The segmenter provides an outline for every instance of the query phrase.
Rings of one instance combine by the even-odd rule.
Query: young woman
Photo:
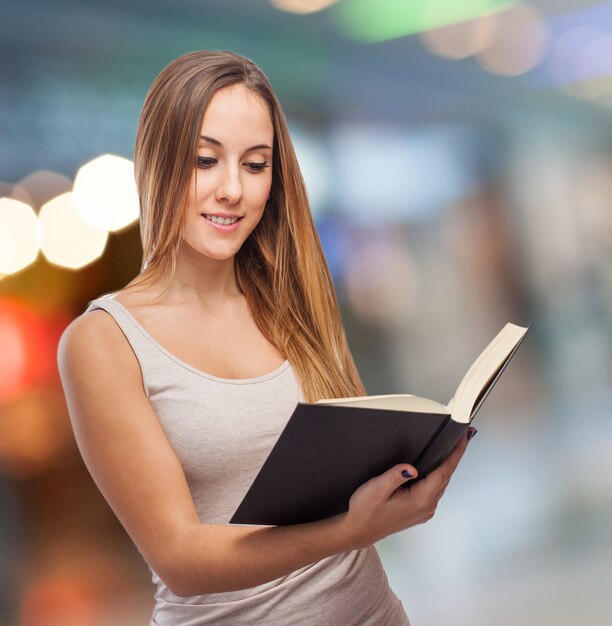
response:
[[[345,337],[330,276],[310,211],[306,191],[281,108],[266,76],[250,59],[228,51],[198,51],[176,58],[156,78],[145,99],[135,144],[135,170],[140,201],[143,266],[139,275],[121,290],[96,298],[64,331],[58,349],[58,362],[76,440],[88,470],[149,567],[157,590],[151,625],[167,626],[213,624],[316,625],[408,625],[403,606],[390,587],[373,543],[389,535],[430,519],[468,442],[464,439],[440,468],[407,490],[397,488],[417,472],[411,465],[400,464],[365,483],[352,496],[348,512],[316,522],[280,527],[227,524],[298,402],[365,394]]]

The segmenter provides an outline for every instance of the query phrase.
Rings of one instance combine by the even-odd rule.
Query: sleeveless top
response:
[[[300,385],[288,360],[267,374],[248,379],[225,379],[203,372],[177,358],[156,341],[135,318],[128,309],[114,298],[115,292],[91,300],[83,314],[96,309],[104,310],[113,317],[128,341],[140,365],[145,392],[184,471],[201,523],[227,524],[283,429],[298,401],[304,401]],[[157,592],[150,626],[245,625],[285,626],[292,624],[303,626],[335,625],[340,626],[410,626],[402,605],[390,587],[379,556],[374,546],[343,552],[321,560],[282,577],[253,587],[234,591],[182,597],[174,595],[147,562]]]

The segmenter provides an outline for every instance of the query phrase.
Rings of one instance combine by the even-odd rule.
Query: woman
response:
[[[373,544],[386,536],[430,519],[468,441],[461,441],[442,467],[409,489],[396,489],[417,472],[411,465],[400,464],[364,484],[353,495],[348,512],[316,522],[281,527],[228,525],[230,518],[282,430],[297,402],[366,394],[345,339],[332,283],[312,219],[305,188],[281,108],[265,74],[247,58],[228,51],[198,51],[176,58],[158,76],[147,94],[138,126],[135,149],[135,172],[140,199],[143,267],[137,278],[119,291],[99,297],[63,333],[58,350],[58,361],[76,441],[92,477],[147,563],[158,591],[151,623],[161,626],[206,624],[397,625],[409,624],[401,603],[391,589]]]

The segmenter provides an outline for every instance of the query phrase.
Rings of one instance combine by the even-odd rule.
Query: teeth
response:
[[[206,219],[207,219],[216,223],[227,225],[235,223],[238,219],[239,218],[222,218],[214,216],[206,215],[205,214]]]

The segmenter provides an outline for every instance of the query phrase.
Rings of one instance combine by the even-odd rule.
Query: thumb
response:
[[[414,466],[403,463],[394,466],[376,478],[380,483],[381,495],[384,495],[388,500],[397,488],[401,486],[408,481],[415,478],[419,474]]]

